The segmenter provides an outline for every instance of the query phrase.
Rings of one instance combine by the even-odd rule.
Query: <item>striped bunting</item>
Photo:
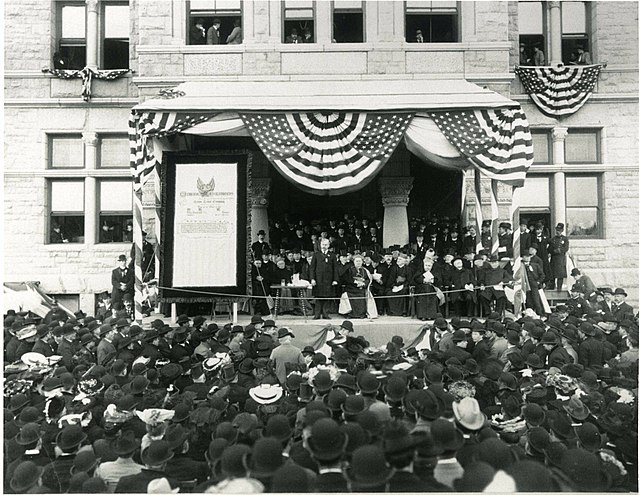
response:
[[[520,78],[525,90],[543,113],[554,117],[571,115],[581,108],[587,101],[594,89],[599,75],[603,67],[602,65],[585,66],[533,67],[516,67],[515,71]]]
[[[130,163],[134,180],[134,190],[140,190],[157,165],[153,150],[148,142],[148,138],[153,137],[160,138],[175,134],[208,120],[216,114],[210,113],[203,114],[198,112],[148,112],[140,113],[132,111],[129,121]]]
[[[370,181],[387,161],[399,143],[413,117],[413,113],[346,113],[321,112],[317,113],[281,113],[275,114],[253,113],[241,113],[240,116],[252,137],[266,156],[276,167],[285,178],[307,192],[316,195],[339,195],[360,189]]]
[[[528,122],[520,106],[515,108],[462,111],[430,112],[430,116],[447,139],[451,143],[479,170],[488,177],[516,187],[522,187],[527,172],[533,161],[533,145]]]

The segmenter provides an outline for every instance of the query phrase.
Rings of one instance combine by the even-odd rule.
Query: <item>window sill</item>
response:
[[[131,246],[131,242],[98,243],[91,244],[85,243],[62,243],[50,244],[52,243],[43,244],[44,248],[49,251],[57,251],[55,250],[68,251],[94,249],[97,251],[106,252],[114,251],[121,252],[125,247],[128,251]]]

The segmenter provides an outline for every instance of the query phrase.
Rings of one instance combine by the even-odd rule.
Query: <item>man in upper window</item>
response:
[[[124,294],[133,294],[134,275],[132,270],[127,267],[127,259],[125,255],[120,255],[118,259],[118,267],[112,270],[112,297],[113,307],[116,309],[121,309]]]
[[[207,32],[206,45],[212,45],[221,44],[220,30],[221,22],[219,18],[215,18],[212,25]]]
[[[585,51],[584,46],[581,45],[577,47],[577,49],[578,57],[576,63],[578,65],[588,65],[592,64],[592,60],[589,52]]]
[[[200,18],[196,22],[194,26],[190,30],[190,45],[202,45],[206,43],[206,31],[203,25],[204,24],[204,20]]]
[[[424,39],[422,31],[419,29],[416,30],[415,41],[417,43],[424,43]]]
[[[300,36],[299,36],[296,28],[292,28],[290,35],[285,38],[285,43],[301,43],[303,42]]]
[[[545,56],[539,45],[535,45],[537,46],[534,46],[533,65],[537,66],[541,66],[545,65]]]

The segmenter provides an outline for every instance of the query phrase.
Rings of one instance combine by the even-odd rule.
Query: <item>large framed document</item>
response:
[[[165,155],[162,178],[163,213],[162,217],[162,252],[160,276],[163,288],[162,299],[171,302],[201,301],[209,298],[207,292],[218,292],[228,294],[246,294],[247,207],[246,188],[248,152],[226,152],[222,154],[189,154],[173,152]]]

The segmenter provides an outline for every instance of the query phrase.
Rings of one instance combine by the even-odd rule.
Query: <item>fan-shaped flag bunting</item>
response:
[[[516,67],[515,72],[520,78],[525,90],[543,113],[554,117],[571,115],[577,111],[586,103],[595,87],[602,65],[592,65],[590,66],[526,67]]]
[[[254,113],[239,113],[249,132],[262,151],[283,176],[307,192],[318,195],[339,195],[361,188],[370,181],[387,161],[404,135],[406,129],[413,117],[413,113],[373,113],[322,112],[318,113],[280,113],[276,114]]]
[[[432,112],[429,115],[448,140],[479,170],[489,178],[507,183],[515,187],[521,187],[524,183],[526,173],[533,161],[533,145],[528,123],[520,106],[516,108],[487,110]]]

